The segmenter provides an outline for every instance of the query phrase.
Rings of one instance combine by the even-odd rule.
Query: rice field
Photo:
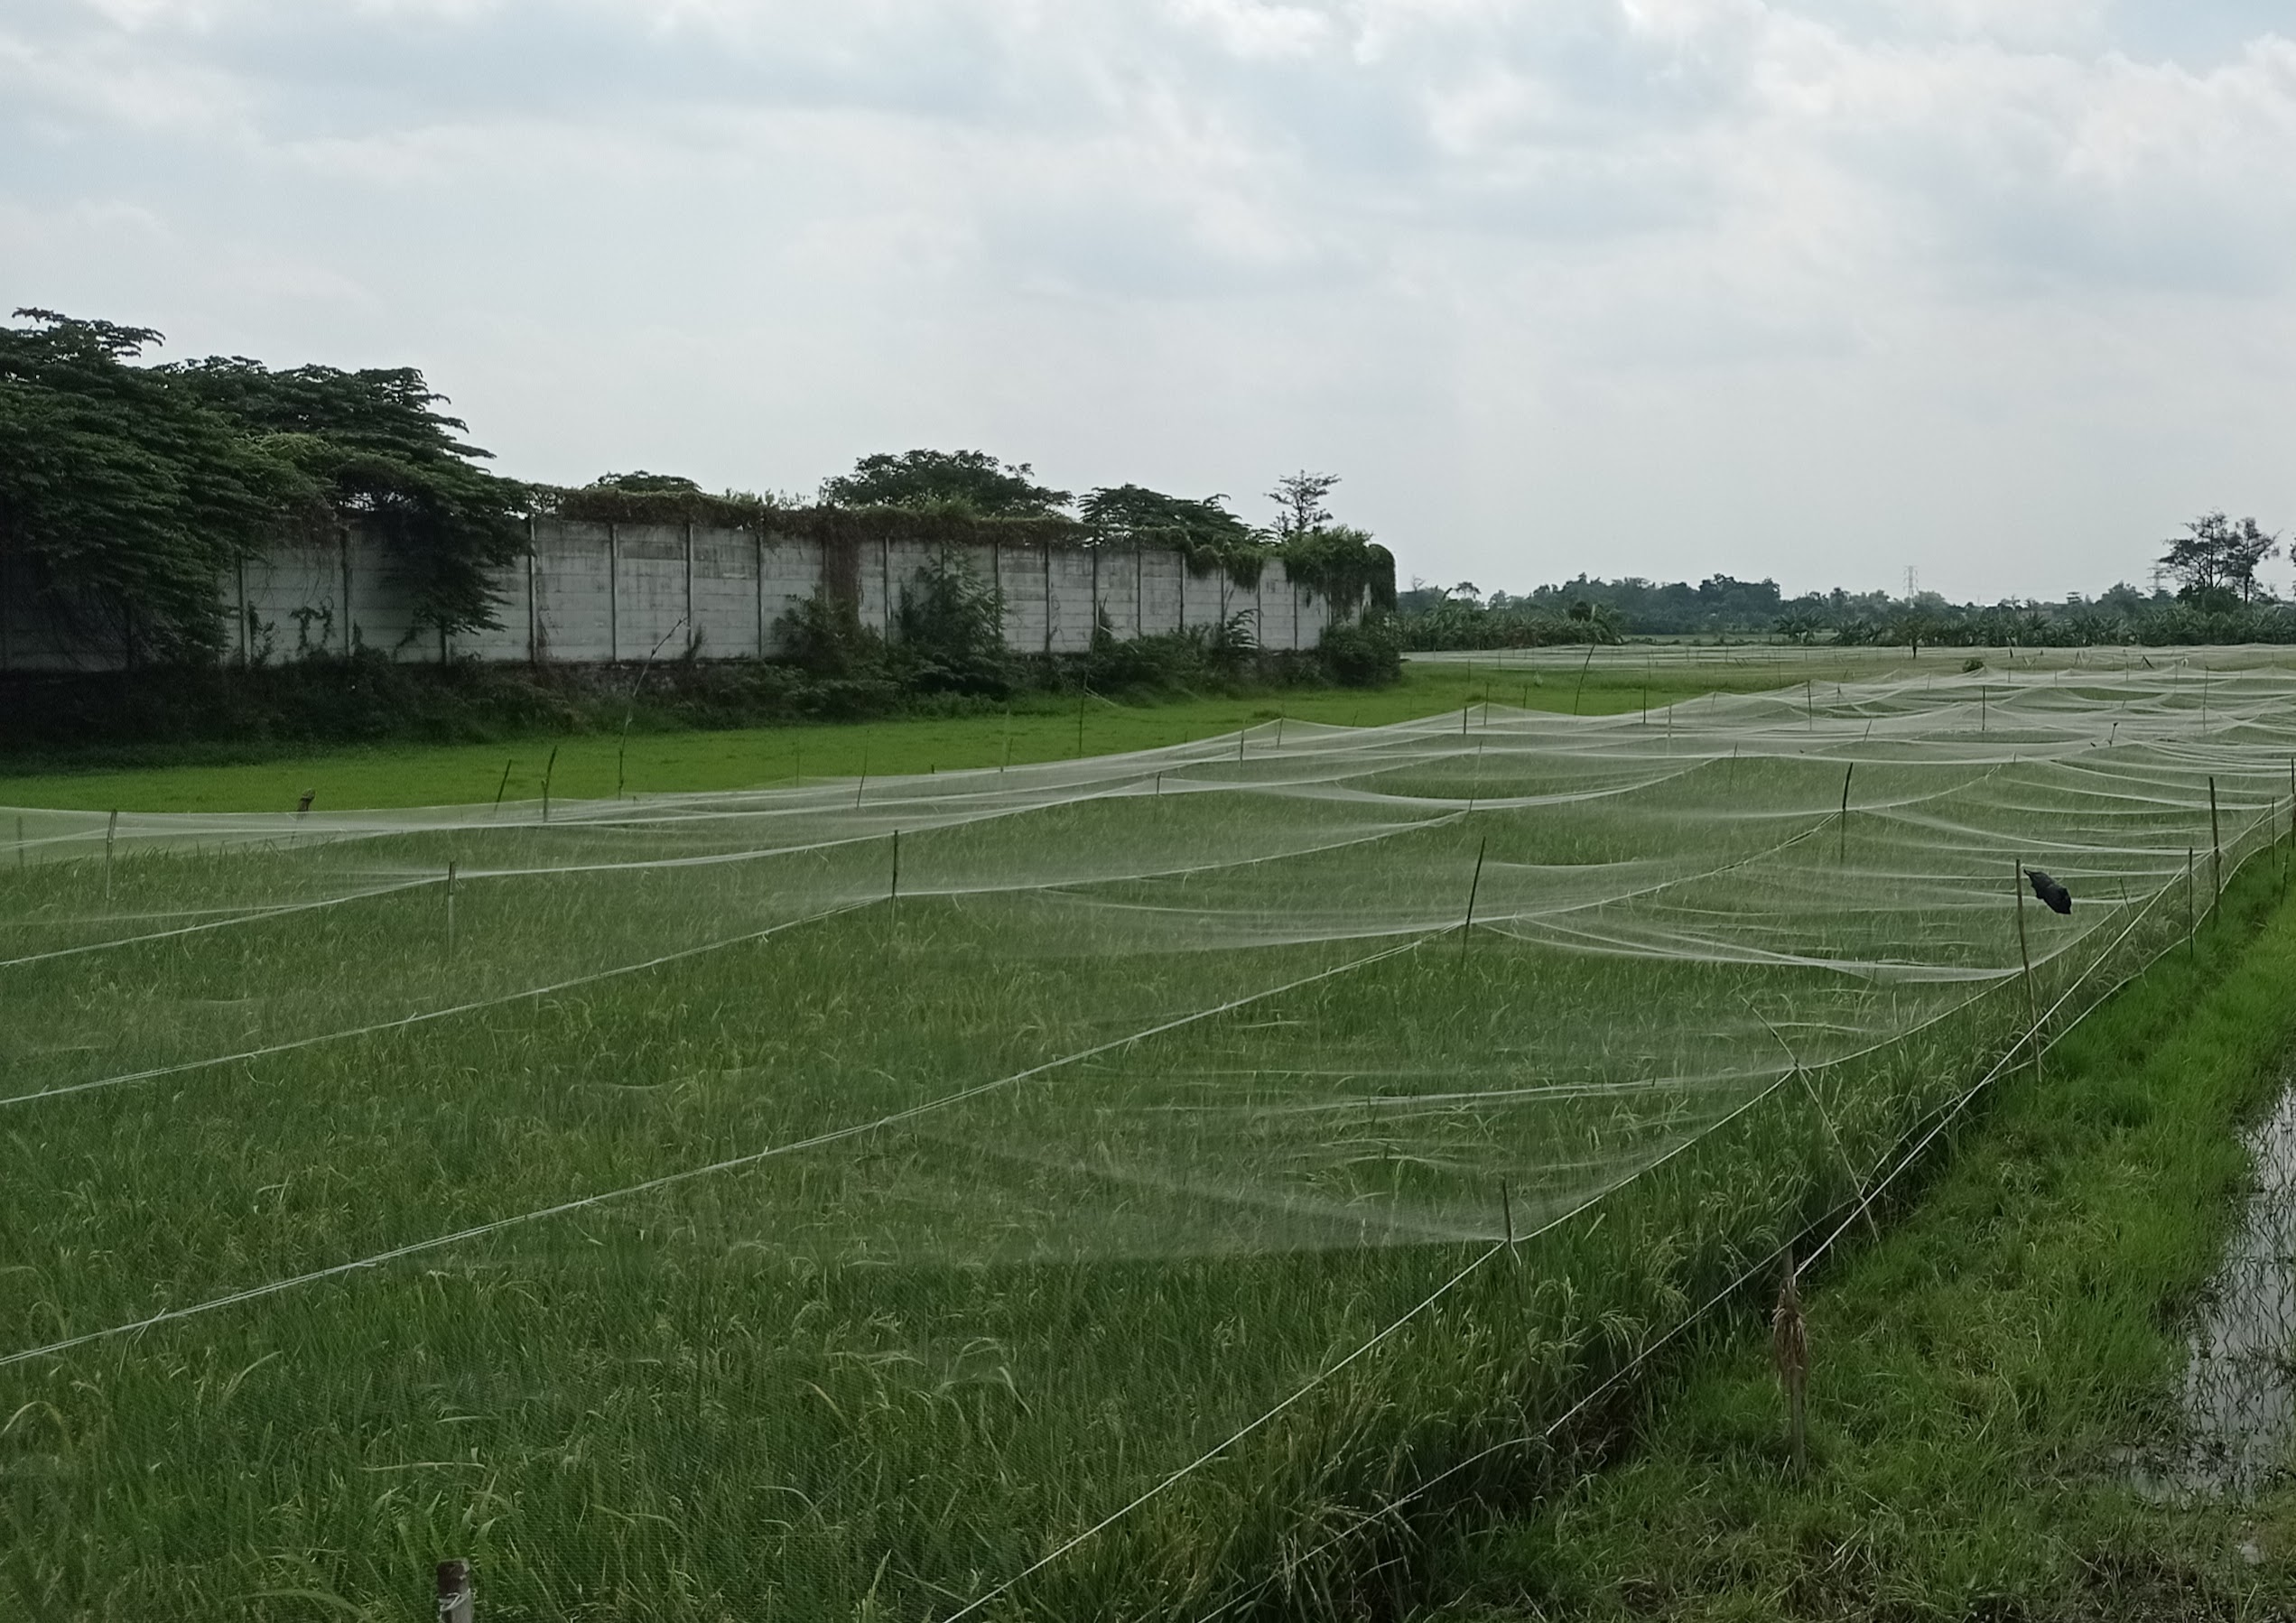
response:
[[[311,814],[1,812],[0,1008],[0,1605],[34,1618],[407,1617],[444,1556],[471,1558],[488,1619],[1206,1617],[1335,1610],[1450,1507],[1549,1480],[1668,1338],[1724,1290],[1832,1243],[1985,1083],[2181,938],[2238,861],[2285,861],[2296,747],[2296,667],[2254,650],[2088,655],[1965,672],[1881,670],[1601,719],[1504,706],[1362,729],[1282,720],[1188,745],[1055,763],[748,792]],[[1691,659],[1694,650],[1510,656],[1548,686],[1597,661]],[[2021,863],[2071,886],[2069,916],[2017,899]]]

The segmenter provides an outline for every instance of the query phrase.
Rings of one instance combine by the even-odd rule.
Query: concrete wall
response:
[[[772,656],[783,653],[780,617],[824,588],[856,597],[862,623],[890,635],[902,590],[944,550],[912,541],[815,542],[760,532],[676,524],[618,524],[550,519],[532,524],[527,555],[494,576],[500,626],[447,638],[413,635],[413,613],[379,543],[354,525],[329,540],[276,547],[221,584],[228,658],[260,663],[360,646],[411,662],[455,657],[587,662]],[[1332,616],[1320,596],[1288,583],[1281,561],[1269,561],[1255,585],[1192,571],[1177,552],[1120,546],[1098,549],[999,545],[946,548],[946,555],[1003,594],[1005,640],[1017,653],[1083,653],[1102,616],[1120,638],[1220,624],[1244,614],[1263,646],[1275,650],[1314,647]],[[0,669],[104,669],[118,663],[101,639],[66,639],[37,616],[0,558]]]

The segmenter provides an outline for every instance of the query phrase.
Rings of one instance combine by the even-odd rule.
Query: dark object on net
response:
[[[2052,911],[2059,914],[2069,914],[2072,905],[2072,896],[2068,889],[2046,872],[2027,868],[2025,872],[2035,895]]]

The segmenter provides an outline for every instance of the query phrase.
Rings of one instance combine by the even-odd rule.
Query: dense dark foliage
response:
[[[1399,599],[1403,645],[1416,649],[1460,649],[1619,640],[1622,635],[1766,636],[1850,645],[1965,646],[2296,643],[2296,605],[2277,598],[2256,580],[2256,569],[2281,543],[2252,517],[2235,521],[2213,511],[2183,526],[2186,533],[2164,543],[2161,572],[2180,584],[2176,592],[2157,587],[2149,593],[2124,582],[2094,598],[1955,604],[1936,594],[1850,593],[1841,589],[1786,598],[1773,581],[1749,582],[1717,574],[1696,585],[1581,577],[1517,597],[1500,591],[1484,598],[1470,581],[1448,588],[1415,585]]]
[[[314,509],[316,491],[293,461],[157,373],[126,364],[160,338],[149,330],[23,310],[28,327],[0,327],[0,561],[10,587],[66,635],[116,653],[130,663],[197,654],[222,643],[216,584],[245,552]]]
[[[862,458],[852,473],[825,479],[821,487],[822,505],[844,507],[917,507],[954,506],[983,516],[1040,517],[1054,515],[1069,505],[1072,494],[1035,484],[1033,468],[1027,463],[1007,464],[980,450],[943,451],[921,449],[897,454],[879,453]]]
[[[275,372],[248,359],[224,357],[164,366],[132,366],[161,336],[153,330],[24,309],[21,326],[0,328],[0,541],[11,588],[68,637],[135,663],[197,657],[225,641],[218,586],[237,561],[270,542],[344,515],[364,515],[390,542],[394,567],[411,590],[416,626],[443,632],[492,623],[484,570],[516,555],[522,488],[476,466],[488,454],[457,437],[465,425],[436,410],[442,401],[413,368],[346,371],[318,366]]]
[[[410,595],[414,626],[443,633],[494,623],[486,570],[514,560],[523,548],[523,532],[515,516],[526,505],[521,487],[476,466],[490,454],[460,439],[467,425],[436,410],[444,401],[414,368],[344,370],[315,364],[277,372],[242,357],[212,357],[155,369],[165,384],[226,416],[302,474],[320,500],[335,513],[363,515],[388,544],[394,573]]]

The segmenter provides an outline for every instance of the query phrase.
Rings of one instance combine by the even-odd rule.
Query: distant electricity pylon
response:
[[[1918,568],[1909,565],[1905,571],[1905,596],[1910,602],[1918,597]]]

